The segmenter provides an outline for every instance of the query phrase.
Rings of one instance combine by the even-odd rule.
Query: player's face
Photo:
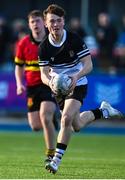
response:
[[[56,16],[58,15],[48,13],[46,16],[45,24],[49,31],[55,39],[61,36],[62,37],[64,25],[64,18],[62,17]]]
[[[43,31],[44,27],[43,19],[40,17],[30,17],[29,20],[29,27],[33,34],[34,33],[41,33],[39,32]]]

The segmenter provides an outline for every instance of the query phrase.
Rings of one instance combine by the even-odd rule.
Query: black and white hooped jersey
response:
[[[67,75],[72,75],[77,73],[83,68],[84,64],[82,63],[81,63],[80,59],[86,56],[90,55],[89,49],[88,49],[86,45],[78,35],[64,30],[64,34],[62,40],[60,44],[54,44],[54,43],[50,34],[48,35],[44,41],[40,44],[39,51],[39,66],[49,66],[51,70],[50,71],[50,76],[54,76],[55,74],[64,73],[69,74]],[[80,85],[87,84],[87,80],[86,76],[83,76],[77,81],[77,85]]]

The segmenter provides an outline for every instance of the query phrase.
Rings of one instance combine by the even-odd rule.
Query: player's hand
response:
[[[76,76],[69,76],[72,80],[72,85],[71,83],[70,91],[73,91],[76,86],[77,79]]]
[[[55,77],[52,76],[49,82],[49,86],[54,94],[57,95],[58,93],[56,89],[54,89],[53,78]]]
[[[17,92],[16,90],[17,94],[17,95],[21,95],[22,94],[26,91],[26,87],[23,85],[21,85],[17,87]]]

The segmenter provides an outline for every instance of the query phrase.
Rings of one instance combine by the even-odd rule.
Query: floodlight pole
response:
[[[87,31],[89,27],[88,20],[88,16],[89,4],[89,0],[81,0],[81,23],[84,29],[85,28]]]

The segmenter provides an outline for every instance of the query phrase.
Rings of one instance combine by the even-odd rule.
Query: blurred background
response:
[[[124,96],[125,88],[125,2],[121,0],[107,0],[103,1],[97,0],[81,0],[77,1],[71,0],[59,0],[55,1],[47,0],[12,0],[14,1],[6,0],[1,0],[0,11],[0,81],[0,129],[12,128],[13,127],[8,125],[18,124],[22,127],[27,124],[27,114],[26,116],[27,109],[26,105],[25,94],[22,96],[16,96],[16,89],[14,73],[14,63],[15,47],[18,40],[28,33],[27,18],[28,13],[33,9],[37,9],[44,10],[48,5],[52,3],[56,3],[62,6],[66,11],[66,28],[70,30],[78,33],[83,39],[89,48],[91,53],[94,66],[93,72],[88,76],[89,84],[89,92],[84,104],[85,105],[81,107],[81,111],[99,106],[101,101],[105,100],[112,104],[116,108],[125,114],[125,94]],[[123,128],[124,122],[120,120],[116,120],[115,124],[111,119],[105,126],[113,126],[117,127],[122,126]],[[98,121],[95,126],[100,126]],[[100,125],[104,127],[104,122]],[[125,134],[125,128],[124,131]]]

